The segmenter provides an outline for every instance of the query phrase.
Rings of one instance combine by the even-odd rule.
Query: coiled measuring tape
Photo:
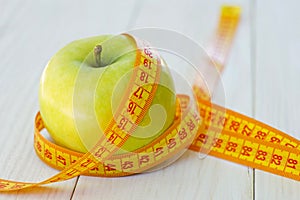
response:
[[[0,191],[18,190],[31,187],[67,180],[78,176],[82,174],[90,174],[102,176],[123,176],[144,171],[163,162],[172,157],[191,144],[197,133],[197,128],[200,120],[196,111],[189,106],[189,99],[187,96],[179,95],[176,104],[177,108],[182,105],[183,109],[176,109],[176,117],[173,123],[164,133],[149,144],[135,151],[117,155],[113,154],[121,148],[136,126],[143,118],[151,104],[156,90],[161,68],[161,59],[155,50],[149,48],[148,42],[132,38],[136,41],[137,51],[136,61],[133,67],[134,69],[126,91],[114,116],[96,145],[85,154],[81,155],[58,146],[46,140],[40,133],[44,126],[40,113],[37,114],[35,122],[35,137],[34,147],[39,157],[48,164],[54,167],[62,169],[62,171],[48,179],[38,183],[29,183],[4,180],[0,180]]]
[[[184,95],[177,95],[177,109],[174,123],[164,133],[149,144],[135,151],[119,155],[114,154],[130,136],[130,134],[134,128],[133,124],[138,124],[145,114],[151,104],[157,86],[157,82],[160,72],[160,58],[154,50],[149,48],[147,43],[143,42],[136,45],[142,47],[138,53],[135,66],[144,66],[144,68],[136,68],[130,81],[130,86],[117,111],[116,120],[112,120],[101,139],[88,153],[83,154],[69,150],[50,142],[41,135],[40,131],[45,128],[40,114],[38,113],[35,120],[34,145],[37,154],[45,163],[61,171],[56,175],[46,180],[36,183],[19,182],[0,179],[0,191],[12,191],[67,180],[80,175],[103,176],[109,177],[114,176],[124,176],[142,172],[172,157],[186,147],[194,151],[199,151],[206,148],[210,155],[293,179],[300,180],[300,152],[299,141],[284,133],[258,121],[235,112],[213,104],[209,101],[208,96],[202,89],[195,86],[194,91],[197,97],[199,107],[200,119],[189,103],[189,97]],[[222,70],[239,18],[240,11],[238,7],[223,7],[217,33],[217,39],[209,53],[217,64],[218,70]],[[120,122],[124,121],[128,122],[125,126],[120,126]],[[143,85],[146,78],[149,84]],[[134,95],[143,93],[149,95]],[[146,63],[151,63],[151,67]]]

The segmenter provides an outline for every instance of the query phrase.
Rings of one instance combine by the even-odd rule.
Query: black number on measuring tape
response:
[[[144,52],[146,55],[147,56],[150,58],[153,58],[152,52],[151,52],[150,48],[144,48]]]
[[[152,62],[145,58],[143,63],[144,67],[151,69],[151,66]]]
[[[171,149],[176,146],[176,142],[175,138],[172,138],[168,140],[168,144],[167,144],[169,149]]]
[[[252,152],[252,148],[247,146],[243,146],[242,149],[241,154],[245,156],[250,156],[250,152]]]
[[[220,148],[221,148],[221,144],[223,143],[223,140],[218,138],[214,138],[214,143],[213,147]]]
[[[280,165],[281,164],[282,156],[275,154],[272,155],[271,163],[275,164],[276,165]]]
[[[293,144],[287,143],[286,142],[285,146],[293,148],[295,148],[295,146]]]
[[[275,137],[271,137],[270,140],[270,142],[275,143],[280,143],[281,141],[279,138]]]
[[[133,95],[139,99],[141,99],[143,94],[144,90],[142,87],[138,87],[138,88],[134,93]]]
[[[257,139],[264,140],[267,135],[267,133],[266,132],[258,131],[256,136],[254,137]]]
[[[256,159],[258,160],[262,160],[263,162],[266,158],[267,154],[267,152],[260,150],[258,152],[257,150]]]
[[[230,151],[235,152],[238,145],[237,143],[232,142],[228,142],[226,148],[227,151]]]
[[[296,169],[296,165],[298,164],[298,161],[293,159],[288,159],[288,164],[285,166],[291,168]]]
[[[128,119],[126,117],[122,117],[119,122],[118,127],[119,128],[122,130],[124,130],[127,123],[128,123]]]
[[[130,101],[128,105],[127,112],[129,112],[132,116],[135,112],[135,110],[137,106],[136,105],[134,102]]]
[[[140,80],[146,83],[148,83],[148,78],[149,76],[146,72],[142,71],[140,76]]]
[[[198,137],[197,140],[204,144],[206,144],[208,137],[206,134],[201,133]]]
[[[181,131],[178,132],[180,140],[181,139],[182,140],[186,138],[187,137],[187,133],[185,128],[182,128]]]

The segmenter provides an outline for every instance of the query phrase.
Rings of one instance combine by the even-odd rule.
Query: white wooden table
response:
[[[180,1],[171,0],[165,1],[160,0],[92,1],[54,0],[50,1],[18,0],[0,0],[0,109],[0,147],[0,178],[28,181],[40,181],[58,172],[46,166],[38,159],[33,150],[33,118],[38,109],[38,88],[40,75],[48,59],[60,48],[74,39],[107,33],[119,33],[133,28],[152,26],[171,29],[184,33],[201,44],[205,43],[213,32],[217,22],[220,6],[225,2],[242,6],[242,17],[235,41],[223,77],[227,107],[253,117],[300,138],[299,112],[300,84],[299,73],[300,31],[299,26],[300,14],[298,10],[300,3],[296,0],[283,3],[278,0],[265,0],[259,1],[241,0],[227,1],[223,0],[203,1],[192,0]],[[300,199],[300,183],[284,178],[211,157],[201,160],[193,152],[186,152],[182,158],[165,169],[151,173],[122,178],[105,178],[83,177],[30,190],[0,194],[1,199],[145,199],[269,199]]]

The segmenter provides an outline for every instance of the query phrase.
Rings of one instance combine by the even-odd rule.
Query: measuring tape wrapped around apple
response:
[[[196,97],[196,102],[188,95],[176,94],[174,83],[169,70],[165,62],[154,48],[147,42],[136,38],[128,33],[116,36],[104,35],[75,41],[60,50],[49,62],[42,75],[39,94],[40,110],[35,119],[34,147],[38,156],[47,164],[62,171],[52,177],[38,183],[19,182],[0,179],[0,191],[12,191],[66,180],[80,175],[103,176],[109,177],[129,175],[159,168],[168,165],[177,158],[187,149],[209,153],[211,155],[287,177],[300,180],[300,156],[299,141],[275,129],[250,118],[211,103],[208,92],[201,81],[195,84],[192,91]],[[239,19],[240,9],[236,7],[223,7],[215,41],[209,53],[215,62],[218,70],[222,70]],[[55,143],[49,141],[40,133],[45,127]]]
[[[89,165],[95,165],[92,169],[95,174],[106,176],[125,175],[143,171],[158,164],[189,145],[193,140],[197,131],[197,122],[199,118],[188,103],[189,97],[176,97],[174,83],[166,65],[156,51],[150,48],[148,43],[127,34],[123,34],[115,36],[101,36],[77,41],[68,45],[61,50],[51,59],[46,68],[41,79],[40,96],[40,116],[44,125],[57,144],[77,152],[90,153],[89,161],[94,163]],[[69,163],[73,163],[74,157],[64,156],[62,151],[59,155],[54,148],[42,148],[42,141],[37,141],[37,146],[41,147],[37,151],[38,155],[53,165],[59,163],[62,167],[67,166],[66,157]],[[65,70],[61,60],[70,52],[75,52],[73,57],[66,59]],[[75,62],[77,56],[85,52],[85,54]],[[180,105],[186,106],[181,109]],[[57,72],[61,70],[63,74]]]

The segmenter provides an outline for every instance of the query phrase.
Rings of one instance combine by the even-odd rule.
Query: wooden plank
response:
[[[74,195],[74,199],[81,199],[88,196],[92,199],[100,198],[111,199],[211,199],[252,199],[252,181],[252,169],[210,157],[203,160],[198,159],[197,154],[190,152],[186,152],[181,158],[170,166],[164,169],[150,173],[121,178],[107,178],[81,177],[79,181]],[[166,1],[153,0],[149,1],[143,1],[142,7],[137,12],[139,13],[134,22],[130,22],[131,28],[152,26],[170,29],[186,34],[201,44],[212,34],[217,22],[220,7],[225,1],[216,1],[212,2],[198,1]],[[241,23],[223,78],[223,82],[226,93],[226,106],[249,115],[252,113],[252,95],[250,59],[250,26],[251,22],[249,6],[250,2],[240,1],[234,1],[243,7],[243,14]]]
[[[299,7],[299,1],[290,1],[287,5],[278,0],[270,2],[266,1],[257,1],[256,26],[256,88],[255,117],[266,122],[271,125],[280,129],[299,139],[300,135],[299,114],[300,110],[299,103],[300,96],[299,87],[300,83],[299,76],[299,61],[300,42],[299,38],[300,30],[298,24],[300,18]],[[292,180],[256,170],[255,177],[256,199],[299,199],[300,193],[299,189],[300,183]]]
[[[1,137],[0,142],[1,150],[0,155],[1,165],[0,163],[1,178],[5,178],[23,181],[40,181],[58,172],[46,166],[37,158],[33,149],[33,123],[35,115],[38,110],[38,93],[39,79],[43,69],[49,58],[59,49],[72,40],[94,35],[109,33],[117,33],[123,31],[126,27],[131,17],[131,12],[134,7],[135,0],[130,0],[125,2],[113,1],[102,2],[98,1],[82,2],[78,1],[76,2],[70,0],[64,1],[38,1],[30,0],[25,2],[11,0],[7,1],[1,1],[0,11],[0,51],[1,55],[0,64],[0,107]],[[71,197],[76,180],[74,179],[69,181],[52,185],[47,188],[41,188],[11,193],[0,194],[0,199],[67,199]],[[112,17],[112,10],[119,17]]]

